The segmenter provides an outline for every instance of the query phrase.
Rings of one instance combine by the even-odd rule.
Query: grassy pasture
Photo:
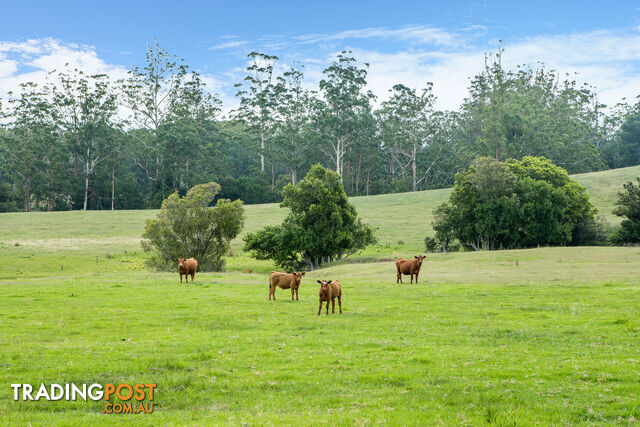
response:
[[[234,242],[234,255],[228,259],[228,273],[198,273],[195,283],[180,286],[177,273],[146,272],[138,241],[145,219],[155,215],[154,211],[0,214],[0,380],[0,417],[8,424],[109,424],[117,421],[159,425],[192,423],[245,424],[513,424],[580,424],[627,423],[640,419],[640,292],[638,281],[640,248],[545,248],[530,250],[431,255],[423,266],[419,284],[396,285],[394,263],[383,260],[417,253],[430,229],[431,209],[448,197],[448,189],[427,192],[352,198],[364,220],[378,227],[380,244],[356,258],[357,263],[337,265],[304,276],[298,302],[291,302],[288,291],[276,290],[277,301],[267,301],[267,262],[258,263],[239,251],[241,241]],[[102,415],[102,403],[70,402],[13,402],[9,383],[158,383],[153,415]],[[577,176],[607,218],[621,184],[640,174],[638,167]],[[340,278],[344,287],[343,315],[316,316],[318,307],[316,279]],[[275,205],[248,206],[246,232],[281,221],[284,213]]]

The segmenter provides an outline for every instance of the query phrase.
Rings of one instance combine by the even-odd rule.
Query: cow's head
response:
[[[331,280],[327,281],[328,280],[317,280],[317,282],[321,285],[320,292],[323,296],[327,291],[328,293],[329,286],[332,282]]]
[[[184,258],[177,258],[178,268],[180,269],[184,268],[184,264],[185,260]]]
[[[419,255],[414,257],[417,261],[418,266],[422,266],[421,265],[424,259],[426,259],[426,256],[422,256],[421,254]]]
[[[304,271],[297,271],[293,273],[291,273],[293,276],[293,280],[295,284],[296,287],[300,286],[300,281],[302,280],[302,276],[304,276]]]

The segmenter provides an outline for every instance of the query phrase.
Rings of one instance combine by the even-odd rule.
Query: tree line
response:
[[[487,55],[481,71],[469,82],[469,92],[458,111],[438,111],[432,83],[419,90],[400,83],[391,86],[388,98],[380,102],[367,88],[368,65],[360,63],[347,51],[340,53],[324,71],[316,88],[305,85],[303,64],[282,65],[277,57],[252,51],[243,81],[236,85],[239,106],[223,119],[220,97],[208,91],[202,77],[157,42],[148,47],[144,67],[132,67],[125,78],[115,81],[103,74],[89,75],[80,70],[51,71],[46,84],[22,83],[19,91],[0,101],[0,210],[136,209],[157,208],[176,190],[181,196],[197,184],[215,181],[222,187],[216,198],[258,203],[281,201],[283,188],[289,183],[294,185],[317,163],[337,172],[348,196],[420,190],[452,186],[456,173],[466,170],[476,158],[488,156],[498,161],[542,155],[571,174],[640,164],[640,104],[622,104],[608,110],[599,102],[595,89],[541,65],[507,70],[502,66],[502,50]]]

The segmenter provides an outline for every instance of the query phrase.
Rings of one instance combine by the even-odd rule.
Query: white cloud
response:
[[[626,98],[630,102],[634,102],[636,96],[640,94],[640,37],[637,33],[627,34],[610,31],[596,31],[587,33],[533,37],[504,44],[503,65],[510,70],[519,65],[538,66],[541,61],[546,68],[557,70],[561,79],[567,78],[574,79],[580,84],[587,83],[595,87],[598,93],[599,101],[612,106]],[[457,109],[467,95],[470,78],[482,70],[485,52],[495,51],[496,46],[489,43],[481,46],[458,48],[427,48],[407,47],[396,52],[390,53],[367,49],[351,48],[353,55],[360,61],[370,64],[368,83],[370,89],[382,100],[387,98],[388,90],[398,82],[417,89],[425,87],[427,82],[434,83],[434,92],[438,97],[437,109]],[[321,66],[316,66],[316,71],[320,70]]]
[[[228,41],[230,42],[226,42],[215,45],[208,48],[210,50],[216,50],[232,48],[242,46],[247,44],[249,42],[243,41]]]
[[[96,74],[103,73],[108,75],[115,80],[126,76],[127,70],[122,66],[110,64],[99,58],[96,52],[92,47],[73,44],[66,44],[54,39],[37,39],[24,42],[0,42],[0,96],[4,97],[10,91],[17,92],[21,83],[29,81],[39,84],[46,84],[49,73],[54,70],[63,71],[67,65],[72,69],[79,69],[88,74]]]
[[[266,43],[286,48],[276,53],[283,59],[277,70],[297,60],[305,65],[305,87],[316,89],[324,69],[334,60],[336,51],[350,50],[361,63],[369,63],[369,87],[381,101],[387,98],[389,89],[398,82],[417,89],[425,87],[427,82],[432,82],[438,99],[437,108],[456,110],[467,94],[470,79],[482,69],[485,52],[495,51],[497,44],[485,36],[489,29],[479,26],[471,26],[454,31],[422,26],[410,26],[397,29],[383,28],[366,28],[333,33],[290,36],[275,35],[265,36],[254,42],[240,40],[235,36],[221,37],[221,43],[208,49],[219,54],[223,50],[243,46],[262,51]],[[555,35],[543,35],[504,42],[503,64],[509,69],[521,64],[533,66],[542,61],[548,69],[556,69],[562,79],[568,73],[580,83],[587,82],[596,88],[601,102],[611,106],[625,98],[632,103],[640,92],[640,34],[635,27],[627,30],[607,30]],[[116,79],[126,75],[126,67],[108,63],[90,46],[66,43],[53,39],[38,39],[20,42],[0,41],[0,97],[4,97],[8,91],[15,91],[23,81],[45,82],[48,72],[54,69],[61,70],[67,63],[88,73],[105,73]],[[248,58],[235,58],[223,68],[202,75],[209,91],[218,93],[224,104],[223,110],[225,114],[238,105],[233,84],[242,81]],[[378,47],[378,40],[386,41],[384,51]],[[477,37],[483,33],[482,41]]]
[[[370,89],[382,100],[386,99],[389,89],[398,82],[417,89],[425,87],[427,82],[432,82],[438,99],[437,109],[458,109],[467,94],[470,79],[482,69],[485,52],[495,51],[499,45],[497,38],[490,38],[492,29],[478,25],[469,25],[452,31],[429,26],[408,26],[401,28],[374,27],[342,31],[333,33],[286,36],[266,36],[253,43],[258,50],[276,51],[284,63],[300,60],[305,66],[305,87],[314,87],[322,77],[322,70],[334,60],[336,51],[350,50],[360,62],[370,64],[368,80]],[[566,73],[580,83],[586,82],[595,87],[598,92],[600,101],[612,106],[624,98],[633,101],[640,92],[640,35],[636,28],[622,30],[605,30],[555,35],[543,35],[513,40],[506,40],[501,44],[506,50],[502,60],[506,68],[513,68],[517,65],[538,66],[541,61],[547,69],[556,69],[563,79]],[[385,41],[385,51],[375,46],[378,41]]]
[[[395,39],[415,44],[430,44],[438,46],[452,46],[462,44],[462,39],[455,33],[438,28],[423,26],[410,26],[398,29],[392,29],[380,27],[373,27],[353,30],[349,30],[328,34],[315,34],[295,36],[294,39],[301,41],[303,43],[314,43],[352,39],[366,39],[370,38],[389,39]]]

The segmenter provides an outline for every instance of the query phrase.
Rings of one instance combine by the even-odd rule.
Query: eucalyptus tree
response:
[[[206,91],[206,87],[200,76],[193,72],[173,101],[172,114],[166,122],[160,129],[160,135],[164,143],[163,157],[165,158],[167,180],[173,190],[190,188],[198,181],[206,180],[219,169],[220,147],[220,142],[217,129],[217,117],[220,111],[221,103],[217,96]]]
[[[24,197],[24,210],[29,213],[32,209],[32,200],[34,193],[41,193],[47,201],[49,211],[53,206],[53,199],[58,192],[54,187],[61,181],[51,179],[55,171],[63,165],[61,158],[64,153],[59,144],[59,138],[47,87],[42,87],[30,82],[21,84],[19,96],[9,100],[8,122],[7,131],[0,134],[0,157],[5,170],[14,179],[14,183],[22,186]]]
[[[117,95],[113,88],[108,76],[104,74],[86,75],[83,71],[75,70],[67,70],[56,75],[57,84],[52,82],[53,105],[56,111],[56,117],[67,138],[70,148],[76,162],[76,174],[83,177],[84,183],[84,192],[83,209],[87,210],[90,192],[97,200],[98,196],[90,186],[90,182],[98,164],[108,158],[112,151],[113,144],[117,142],[116,130],[119,125],[117,121]]]
[[[184,60],[168,53],[164,47],[156,40],[154,44],[147,47],[146,58],[146,64],[142,68],[135,66],[130,70],[127,78],[119,81],[122,97],[122,103],[130,112],[130,121],[146,132],[129,132],[136,144],[135,148],[131,153],[135,162],[145,173],[148,180],[156,184],[164,200],[165,194],[166,165],[164,157],[166,153],[167,140],[162,133],[162,126],[172,121],[176,115],[176,110],[184,110],[182,102],[185,98],[185,92],[189,93],[194,87],[190,83],[197,79],[197,74],[189,71],[189,67],[185,64]]]
[[[433,109],[436,99],[432,92],[432,84],[428,83],[427,87],[418,92],[401,84],[397,84],[390,90],[391,94],[390,98],[382,103],[382,107],[378,112],[383,142],[388,145],[403,170],[407,167],[411,167],[411,175],[412,191],[417,191],[418,185],[427,178],[428,169],[424,174],[419,166],[419,155],[432,145],[437,131],[437,124],[434,117],[435,113]]]
[[[365,91],[368,63],[362,67],[358,66],[356,59],[350,56],[351,52],[343,51],[337,57],[330,66],[323,71],[324,77],[319,83],[320,94],[323,98],[323,102],[317,104],[317,121],[318,129],[327,144],[321,144],[319,148],[335,165],[335,171],[342,177],[343,173],[344,157],[351,145],[355,142],[363,122],[360,118],[370,112],[373,95],[370,91]]]
[[[640,164],[640,102],[632,106],[624,105],[619,105],[617,110],[609,117],[612,122],[613,131],[610,132],[609,144],[604,150],[610,167],[626,167]]]
[[[310,122],[310,93],[302,87],[304,75],[302,65],[292,67],[276,78],[276,83],[274,87],[274,97],[276,117],[275,127],[276,131],[274,142],[277,148],[276,158],[289,170],[291,177],[291,184],[296,185],[298,173],[305,160],[303,154],[306,148],[304,143]]]
[[[347,148],[344,158],[345,164],[343,170],[343,179],[347,190],[350,195],[362,194],[366,194],[368,187],[368,180],[371,174],[372,170],[380,159],[380,143],[379,132],[377,132],[377,123],[372,111],[367,109],[359,112],[352,136],[351,143]]]
[[[604,168],[598,147],[601,140],[598,108],[603,106],[598,103],[593,89],[587,85],[580,86],[575,80],[563,79],[555,70],[546,70],[543,65],[537,68],[521,67],[514,71],[504,69],[502,65],[502,49],[492,57],[487,57],[483,71],[472,80],[469,90],[469,96],[462,105],[463,124],[467,143],[460,147],[470,160],[478,156],[491,156],[500,161],[510,158],[520,159],[527,155],[542,156],[549,158],[572,173]]]
[[[251,61],[250,65],[246,68],[245,85],[241,83],[234,85],[239,89],[236,96],[240,98],[240,106],[236,113],[236,117],[246,123],[253,134],[260,142],[260,147],[258,154],[260,161],[260,171],[265,172],[265,155],[268,149],[268,141],[272,136],[274,125],[274,113],[276,109],[276,104],[274,100],[274,68],[279,57],[257,52],[252,52],[247,55]],[[275,177],[272,169],[272,182]]]

